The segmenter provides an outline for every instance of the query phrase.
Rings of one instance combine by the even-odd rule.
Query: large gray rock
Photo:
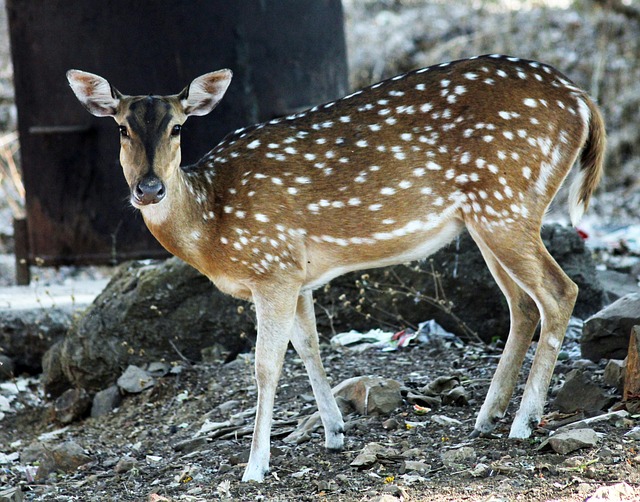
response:
[[[229,351],[240,350],[248,340],[240,334],[254,332],[254,322],[248,314],[238,312],[238,307],[246,304],[221,293],[215,289],[209,280],[175,257],[159,264],[127,263],[120,268],[104,290],[84,313],[72,326],[59,346],[54,346],[48,354],[44,377],[46,390],[54,395],[66,386],[58,379],[63,376],[71,386],[96,392],[112,385],[129,365],[144,365],[150,361],[179,359],[181,354],[193,360],[199,360],[202,348],[221,343]],[[54,374],[59,378],[54,381],[49,377]]]
[[[106,280],[79,280],[66,285],[56,284],[45,284],[34,281],[30,286],[9,286],[0,288],[0,353],[12,359],[15,373],[27,372],[33,374],[39,373],[42,369],[42,357],[53,344],[62,339],[72,322],[73,317],[87,308],[106,284]]]
[[[607,269],[597,271],[597,276],[605,292],[605,304],[611,304],[627,294],[640,293],[640,288],[636,279],[639,274],[631,272],[624,273],[613,270]]]
[[[0,345],[4,354],[12,359],[16,372],[25,371],[32,374],[39,373],[42,368],[42,358],[46,351],[55,343],[63,338],[72,321],[73,310],[66,308],[48,308],[35,307],[22,309],[10,309],[6,308],[0,309]]]
[[[582,356],[596,362],[602,359],[624,359],[628,351],[631,330],[634,325],[640,324],[640,294],[636,293],[624,296],[588,319],[584,325],[581,340],[581,352]]]

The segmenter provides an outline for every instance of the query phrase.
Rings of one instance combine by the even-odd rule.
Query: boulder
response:
[[[67,379],[67,385],[94,393],[113,385],[129,365],[145,366],[149,361],[179,360],[182,356],[199,361],[201,349],[220,343],[229,351],[240,351],[247,342],[247,338],[241,334],[254,332],[254,321],[247,313],[246,304],[219,292],[206,277],[175,257],[160,263],[130,262],[120,267],[107,286],[80,318],[76,320],[59,346],[54,346],[47,355],[44,379],[47,383],[56,374],[55,392],[64,391],[64,384],[60,382],[60,373]],[[48,390],[55,396],[50,384]]]
[[[46,351],[56,342],[63,339],[66,332],[71,324],[74,312],[72,309],[55,307],[49,308],[36,307],[19,309],[6,308],[0,309],[0,345],[3,349],[4,354],[12,359],[16,372],[25,372],[36,374],[42,371],[42,358]]]
[[[624,359],[627,355],[631,331],[634,325],[640,324],[640,294],[636,293],[624,296],[591,317],[585,322],[581,339],[581,356],[596,362],[602,359]]]
[[[640,293],[640,288],[636,279],[638,274],[630,273],[624,273],[613,270],[607,269],[597,271],[597,276],[602,286],[605,293],[605,304],[607,305],[612,303],[624,296],[628,294],[636,293]]]
[[[78,280],[69,285],[34,283],[29,286],[10,286],[0,288],[0,353],[12,359],[15,373],[39,374],[42,370],[42,358],[46,351],[55,343],[63,339],[75,316],[87,308],[106,284],[107,280]]]

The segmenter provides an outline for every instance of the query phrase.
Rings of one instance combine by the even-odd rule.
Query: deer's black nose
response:
[[[163,199],[166,193],[164,185],[160,179],[155,176],[147,176],[138,183],[136,185],[133,190],[133,198],[138,205],[145,205],[158,203]]]

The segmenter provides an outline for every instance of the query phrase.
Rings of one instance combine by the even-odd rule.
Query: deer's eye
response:
[[[181,132],[181,125],[178,124],[174,126],[171,131],[171,136],[179,136]]]
[[[129,135],[127,128],[124,125],[120,125],[119,128],[120,133],[121,137],[128,137]]]

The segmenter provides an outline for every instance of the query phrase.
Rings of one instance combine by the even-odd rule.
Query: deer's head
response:
[[[203,75],[194,80],[178,94],[167,96],[129,96],[121,94],[105,79],[97,75],[77,70],[69,70],[66,76],[76,96],[89,112],[96,116],[112,116],[117,123],[120,131],[120,160],[131,194],[131,203],[138,208],[161,202],[167,195],[166,184],[179,168],[181,159],[180,136],[182,126],[188,117],[206,115],[214,109],[223,96],[231,80],[232,72],[225,69]]]

